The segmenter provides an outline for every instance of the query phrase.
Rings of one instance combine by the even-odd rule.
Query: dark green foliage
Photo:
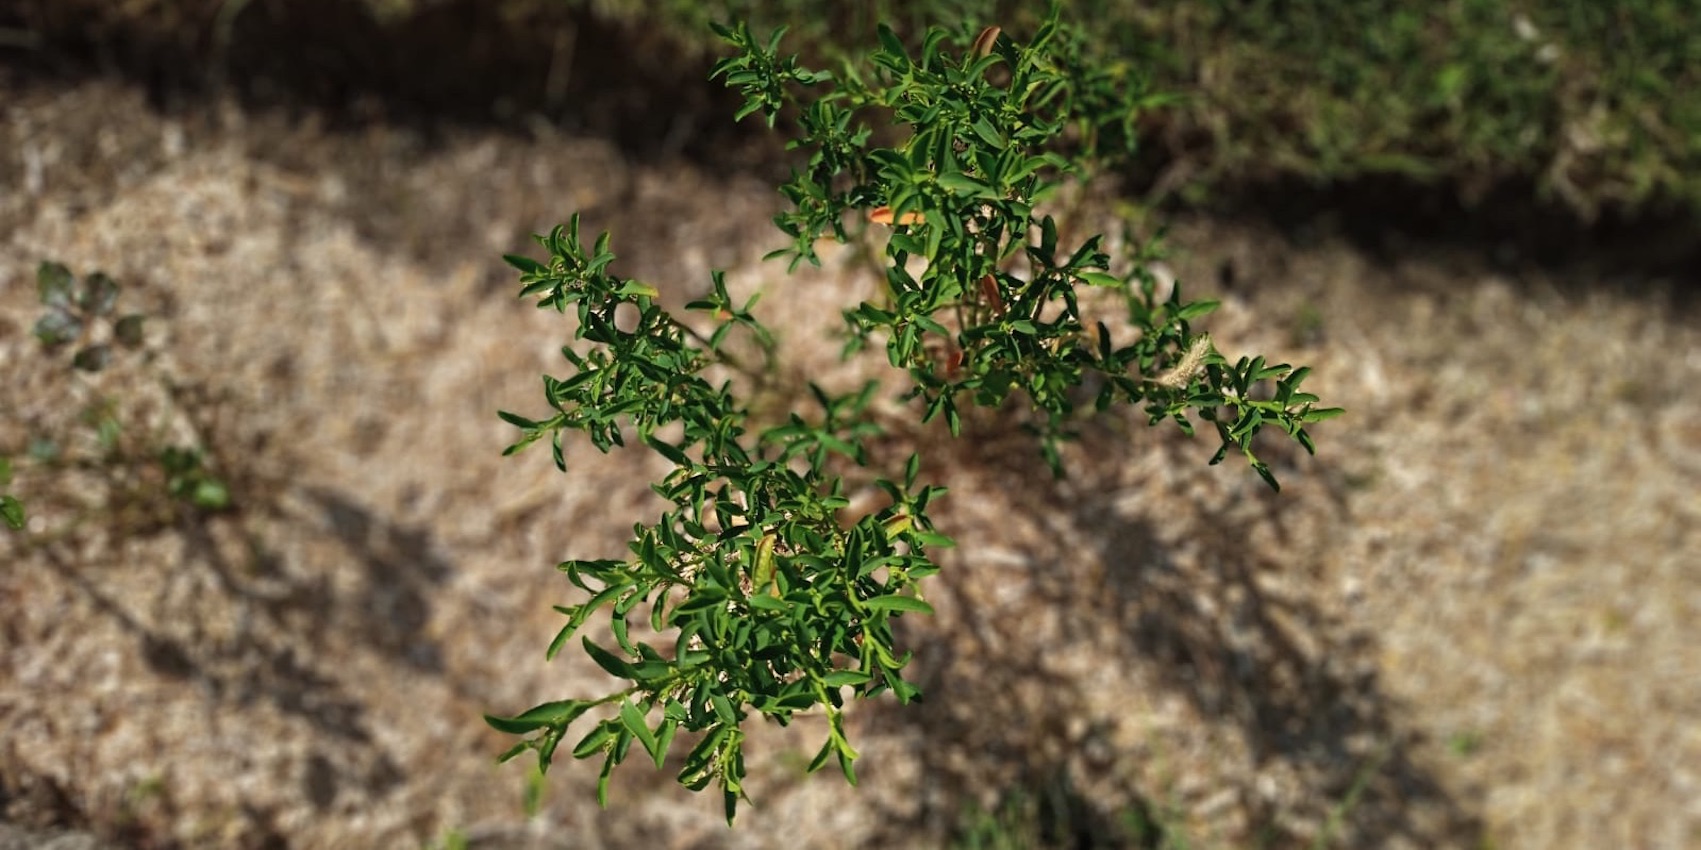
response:
[[[0,495],[0,512],[9,528],[13,530],[20,530],[24,527],[26,515],[23,504],[17,499],[10,495]]]
[[[930,613],[917,584],[939,570],[928,553],[953,542],[934,530],[927,510],[945,489],[920,482],[921,460],[912,454],[900,476],[872,475],[889,504],[869,514],[848,517],[844,466],[869,467],[868,441],[885,430],[870,411],[875,385],[837,396],[811,384],[812,408],[764,428],[719,374],[761,375],[726,350],[731,333],[748,334],[766,356],[773,341],[748,304],[734,304],[718,272],[709,296],[686,306],[703,317],[690,324],[661,308],[653,287],[613,275],[608,233],[585,249],[578,216],[539,240],[548,258],[507,257],[521,273],[521,295],[575,318],[575,343],[561,349],[571,374],[543,379],[548,416],[501,415],[521,432],[510,453],[547,437],[557,466],[567,470],[566,433],[580,431],[602,452],[635,440],[674,467],[652,488],[672,505],[655,523],[635,525],[625,560],[570,560],[559,566],[587,600],[557,608],[568,619],[547,650],[551,658],[573,639],[602,670],[629,685],[596,699],[551,701],[512,717],[487,717],[495,729],[526,737],[502,758],[532,750],[546,770],[570,727],[597,707],[606,707],[570,750],[576,759],[602,758],[598,797],[605,802],[610,771],[638,746],[660,768],[677,732],[696,735],[677,778],[693,790],[719,786],[729,823],[743,795],[745,721],[756,715],[785,725],[800,711],[824,710],[828,735],[809,769],[834,762],[853,784],[856,753],[842,732],[845,700],[891,692],[903,703],[918,695],[902,674],[910,656],[895,644],[892,621],[907,613]],[[798,114],[807,161],[780,190],[793,205],[775,223],[793,242],[775,255],[814,263],[817,238],[849,239],[865,218],[894,225],[885,248],[886,293],[845,312],[854,352],[874,343],[910,378],[912,408],[924,421],[941,418],[955,435],[964,403],[995,408],[1025,398],[1046,459],[1062,475],[1059,443],[1071,436],[1083,399],[1096,411],[1128,404],[1191,432],[1193,415],[1213,424],[1222,444],[1213,462],[1237,450],[1272,487],[1277,482],[1253,452],[1253,437],[1268,424],[1313,449],[1305,425],[1339,414],[1298,389],[1307,371],[1252,358],[1230,365],[1191,324],[1216,305],[1183,301],[1178,287],[1161,299],[1137,252],[1128,274],[1116,274],[1101,235],[1065,246],[1056,221],[1039,209],[1061,185],[1132,142],[1125,134],[1151,97],[1137,76],[1106,77],[1079,62],[1081,38],[1053,9],[1025,44],[985,32],[983,54],[964,49],[976,34],[930,29],[914,55],[888,27],[866,63],[833,72],[810,70],[778,52],[779,34],[758,38],[746,24],[716,29],[737,51],[712,72],[746,96],[740,115]],[[1108,291],[1134,329],[1121,340],[1082,314],[1082,290]],[[896,122],[897,142],[878,143],[873,126]],[[580,633],[605,615],[606,639]]]
[[[607,233],[589,254],[581,248],[578,217],[540,241],[551,253],[547,264],[512,256],[527,292],[546,306],[577,313],[576,338],[594,343],[589,354],[562,349],[574,372],[568,379],[545,378],[546,397],[556,414],[544,421],[503,413],[523,434],[510,451],[549,436],[557,465],[566,470],[563,431],[580,430],[602,451],[624,444],[629,433],[677,468],[652,488],[674,505],[655,525],[635,527],[631,561],[567,561],[559,567],[589,598],[585,603],[557,608],[569,619],[549,648],[551,658],[604,608],[610,615],[611,646],[582,636],[581,647],[603,670],[633,686],[596,700],[550,702],[512,718],[488,718],[494,727],[513,734],[537,733],[504,757],[533,749],[546,769],[568,726],[595,705],[612,704],[619,712],[598,722],[571,750],[576,758],[603,757],[599,799],[605,800],[609,772],[637,743],[659,768],[677,731],[703,733],[678,775],[693,790],[719,784],[730,818],[743,791],[742,724],[752,712],[785,724],[797,711],[824,705],[831,730],[816,767],[833,757],[849,778],[856,754],[841,732],[842,688],[860,697],[890,690],[905,701],[916,691],[900,674],[909,657],[894,650],[890,621],[903,612],[928,609],[911,595],[917,581],[938,571],[925,551],[951,542],[931,530],[925,509],[944,489],[917,485],[919,466],[912,461],[901,482],[878,480],[891,505],[845,529],[837,513],[849,504],[829,467],[835,454],[862,460],[870,391],[835,398],[817,389],[818,414],[749,434],[747,410],[703,376],[729,331],[742,326],[764,341],[768,335],[744,306],[733,305],[718,274],[711,297],[690,305],[718,322],[705,338],[663,311],[649,287],[610,275]],[[670,640],[659,646],[631,635],[634,616]],[[616,328],[615,311],[635,309],[633,330]],[[671,426],[680,429],[675,442],[656,433]]]
[[[1145,34],[1168,48],[1170,70],[1159,79],[1193,80],[1184,121],[1210,134],[1207,172],[1226,180],[1273,174],[1320,180],[1392,172],[1423,181],[1446,180],[1467,193],[1513,179],[1529,181],[1587,216],[1607,204],[1632,207],[1675,200],[1701,210],[1701,8],[1691,0],[1614,3],[1574,0],[1530,4],[1495,0],[1461,0],[1416,4],[1384,0],[1319,0],[1291,3],[1213,1],[1159,3]]]
[[[167,491],[170,495],[191,505],[200,510],[210,512],[222,510],[230,506],[230,498],[227,486],[205,467],[203,455],[197,450],[171,446],[160,451],[159,461],[167,477]]]
[[[0,492],[0,517],[10,529],[16,531],[24,528],[26,516],[24,506],[20,501],[13,496]],[[11,483],[13,468],[11,460],[0,455],[0,488],[4,488]]]
[[[38,297],[45,310],[34,326],[34,335],[48,349],[57,349],[75,342],[84,341],[99,320],[112,323],[114,338],[127,347],[134,348],[140,345],[142,317],[134,314],[112,319],[120,291],[118,284],[103,272],[93,272],[79,282],[65,265],[53,262],[44,262],[37,268]],[[111,360],[110,346],[105,343],[86,343],[72,357],[72,365],[81,371],[100,372]]]
[[[1677,205],[1701,212],[1701,6],[1693,0],[1642,0],[1638,2],[1459,0],[1414,3],[1397,0],[1160,0],[1068,0],[1065,16],[1091,26],[1083,62],[1111,75],[1144,68],[1159,87],[1180,95],[1180,103],[1151,122],[1163,128],[1185,189],[1194,196],[1252,181],[1289,179],[1312,183],[1393,174],[1421,183],[1450,185],[1469,199],[1498,185],[1525,184],[1587,217],[1604,207],[1635,210]],[[675,22],[686,33],[710,16],[732,15],[762,26],[793,25],[792,36],[816,55],[856,54],[874,41],[876,21],[896,21],[919,33],[918,21],[963,21],[965,26],[1001,25],[1008,31],[1031,31],[1043,13],[1038,4],[991,0],[936,0],[914,3],[826,4],[796,0],[732,0],[708,4],[668,0],[630,0],[601,7],[612,14]],[[1090,112],[1108,113],[1115,104],[1085,104]]]

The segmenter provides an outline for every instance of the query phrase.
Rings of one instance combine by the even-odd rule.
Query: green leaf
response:
[[[871,675],[865,671],[855,670],[839,670],[828,674],[823,679],[823,684],[831,688],[864,684],[871,680]]]
[[[916,699],[920,696],[920,691],[913,685],[896,674],[896,667],[887,671],[886,677],[889,685],[901,704],[907,704]]]
[[[958,195],[981,199],[998,199],[998,194],[990,186],[967,175],[955,172],[939,174],[938,183],[944,188]]]
[[[76,293],[78,307],[91,316],[104,316],[111,312],[115,305],[119,294],[119,286],[112,278],[103,272],[95,272],[85,278],[82,286]]]
[[[900,39],[896,35],[884,22],[877,25],[877,36],[884,51],[890,59],[902,62],[904,67],[909,64],[907,54]]]
[[[615,732],[613,725],[606,721],[598,724],[577,743],[572,753],[573,757],[577,759],[585,759],[602,750],[614,736]]]
[[[546,660],[553,660],[566,643],[577,630],[580,623],[571,621],[561,628],[546,649]],[[558,607],[557,610],[564,610]]]
[[[52,308],[68,308],[72,302],[72,291],[74,280],[72,273],[65,265],[55,262],[42,262],[37,269],[38,296],[42,305]]]
[[[20,530],[24,528],[26,519],[24,505],[16,498],[8,494],[0,494],[0,516],[12,530]]]
[[[624,679],[633,679],[633,668],[631,664],[593,642],[588,636],[581,640],[585,651],[604,670],[614,676]]]
[[[520,741],[497,757],[497,764],[503,764],[518,756],[533,746],[532,741]]]
[[[1184,305],[1172,314],[1176,320],[1189,320],[1210,313],[1219,307],[1221,302],[1214,300],[1203,300]]]
[[[191,503],[196,507],[208,511],[220,511],[230,506],[230,498],[228,489],[223,482],[212,478],[203,478],[196,485],[190,498]]]
[[[771,34],[764,52],[771,54],[775,53],[782,38],[790,27],[782,25],[776,28]]]
[[[100,372],[111,362],[111,348],[104,344],[88,346],[78,351],[73,358],[73,367],[79,370],[90,372]]]
[[[782,599],[776,598],[763,593],[758,593],[748,598],[748,605],[754,609],[781,612],[789,610],[792,606]]]
[[[866,600],[863,604],[872,611],[888,611],[915,612],[927,614],[931,614],[935,611],[930,605],[923,601],[910,596],[896,595],[885,595]]]
[[[650,755],[657,769],[661,768],[667,751],[658,747],[658,741],[648,728],[644,715],[630,700],[622,700],[619,716],[623,725],[640,743]]]
[[[549,270],[547,266],[529,257],[513,254],[505,254],[501,257],[511,266],[526,274],[546,274]]]
[[[1309,434],[1302,427],[1294,432],[1295,439],[1300,442],[1302,446],[1309,454],[1314,456],[1316,453],[1315,443]]]
[[[82,334],[83,323],[72,314],[61,309],[54,309],[41,317],[34,325],[33,333],[41,343],[50,348],[65,344],[78,338]]]
[[[816,755],[807,766],[806,772],[812,774],[818,771],[826,764],[827,760],[835,754],[836,750],[835,741],[830,739],[822,744],[823,745]]]
[[[634,297],[659,298],[659,293],[654,287],[635,281],[627,280],[614,293],[621,296]]]
[[[540,423],[513,413],[499,410],[497,415],[502,420],[522,429],[530,430],[538,427]]]
[[[690,459],[680,448],[660,439],[650,438],[645,441],[648,446],[666,458],[676,466],[687,469],[693,468],[694,464]]]
[[[970,127],[979,138],[991,147],[1001,149],[1006,146],[1007,142],[1003,135],[998,132],[984,116],[975,121]]]
[[[655,738],[658,752],[662,753],[663,759],[656,760],[655,765],[659,770],[666,755],[669,751],[680,725],[679,720],[669,716],[664,716],[658,727]]]
[[[596,789],[596,797],[599,807],[607,809],[609,783],[613,768],[619,760],[616,754],[619,748],[618,741],[613,750],[607,751],[602,768],[599,773]]]
[[[549,730],[531,741],[533,746],[537,753],[537,767],[540,774],[547,772],[562,736],[560,730]]]
[[[1262,478],[1273,491],[1280,492],[1280,486],[1277,480],[1267,465],[1261,462],[1253,462],[1253,470]]]
[[[855,787],[858,783],[853,764],[857,754],[841,741],[837,749],[838,758],[842,773],[849,785]]]
[[[612,601],[630,587],[630,583],[617,583],[605,588],[597,593],[588,601],[580,605],[568,607],[556,606],[557,611],[568,616],[569,620],[561,629],[552,641],[546,653],[546,660],[552,660],[573,634],[577,632],[595,611]],[[568,562],[572,564],[578,564],[583,562]],[[583,580],[575,580],[576,585]]]
[[[583,714],[591,707],[592,703],[575,700],[566,700],[540,704],[516,716],[507,718],[486,714],[484,718],[487,724],[498,731],[510,734],[524,734],[549,726],[565,726]]]
[[[616,640],[618,647],[628,652],[635,652],[635,647],[633,647],[629,638],[629,624],[627,619],[617,611],[610,622],[610,629]],[[641,665],[636,665],[633,669],[635,675]]]
[[[144,327],[145,316],[138,314],[130,314],[121,318],[114,326],[114,337],[127,348],[134,349],[139,348],[144,342]]]

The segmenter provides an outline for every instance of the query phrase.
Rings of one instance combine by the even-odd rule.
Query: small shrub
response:
[[[736,303],[718,271],[709,296],[688,305],[689,319],[665,311],[653,286],[613,275],[610,236],[603,232],[587,250],[577,215],[539,240],[547,258],[507,257],[521,273],[522,296],[577,318],[567,378],[544,377],[548,416],[501,415],[522,433],[509,452],[547,440],[557,467],[567,469],[566,433],[577,430],[602,452],[633,441],[661,455],[674,469],[651,487],[672,505],[655,523],[635,525],[628,559],[568,560],[559,569],[589,598],[557,609],[568,618],[547,651],[551,658],[606,609],[608,638],[578,642],[601,669],[630,684],[607,695],[546,702],[514,716],[486,716],[491,727],[522,738],[501,759],[531,751],[546,770],[571,726],[601,708],[569,752],[602,762],[597,795],[605,805],[610,772],[638,746],[660,769],[680,731],[694,735],[677,780],[694,791],[717,785],[730,824],[745,793],[744,724],[755,715],[785,725],[801,712],[823,710],[828,732],[809,770],[834,763],[854,785],[857,753],[843,732],[845,700],[889,693],[907,704],[919,691],[902,674],[911,655],[895,645],[893,622],[907,613],[930,613],[919,584],[940,569],[931,554],[954,543],[935,529],[927,510],[946,488],[921,480],[921,459],[912,453],[898,475],[872,471],[889,504],[852,518],[841,469],[871,466],[870,443],[886,430],[871,408],[877,385],[838,395],[811,384],[812,410],[763,424],[734,392],[735,377],[758,378],[765,367],[733,354],[735,334],[771,357],[772,337],[749,302]],[[716,30],[736,51],[712,72],[746,97],[737,117],[794,114],[808,160],[780,190],[792,205],[775,220],[792,243],[770,256],[813,264],[817,239],[849,240],[865,221],[891,230],[884,249],[885,294],[845,312],[852,354],[874,345],[910,379],[906,398],[923,421],[941,420],[955,436],[963,404],[995,408],[1020,398],[1047,463],[1063,474],[1059,444],[1071,436],[1080,412],[1130,405],[1192,434],[1196,416],[1221,442],[1211,463],[1237,452],[1273,488],[1277,480],[1253,450],[1254,435],[1271,427],[1314,449],[1306,426],[1339,414],[1299,388],[1309,369],[1269,364],[1261,356],[1228,362],[1192,324],[1216,304],[1184,300],[1178,286],[1161,297],[1136,245],[1114,261],[1101,234],[1067,245],[1046,205],[1067,179],[1085,177],[1107,147],[1131,144],[1132,121],[1152,96],[1137,77],[1108,74],[1081,59],[1082,37],[1054,9],[1023,44],[998,31],[929,31],[915,56],[884,26],[867,65],[814,71],[778,51],[781,32],[759,40],[746,24]],[[1132,332],[1116,335],[1082,310],[1087,288],[1115,297]],[[878,143],[873,127],[890,119],[901,128],[895,144]],[[663,643],[633,635],[635,616]]]

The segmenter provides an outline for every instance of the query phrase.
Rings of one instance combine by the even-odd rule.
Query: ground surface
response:
[[[940,616],[908,625],[926,704],[861,706],[852,714],[863,787],[801,773],[823,730],[810,721],[760,734],[751,751],[755,805],[729,833],[713,803],[634,763],[618,777],[608,812],[590,802],[594,771],[564,763],[537,818],[522,815],[523,768],[490,764],[503,742],[477,716],[602,687],[588,659],[541,660],[570,588],[550,567],[561,558],[618,555],[626,527],[650,514],[650,459],[576,449],[566,478],[542,454],[498,457],[511,434],[494,410],[538,411],[538,373],[557,370],[566,322],[522,304],[497,257],[576,210],[614,234],[620,269],[683,299],[723,267],[739,289],[761,288],[795,375],[838,369],[810,343],[873,279],[846,254],[796,281],[761,263],[775,197],[757,181],[670,164],[635,165],[601,141],[468,130],[425,134],[379,123],[331,131],[306,118],[206,106],[160,114],[121,84],[7,90],[0,143],[0,453],[22,459],[32,438],[53,435],[74,465],[53,469],[21,459],[13,486],[35,515],[27,538],[0,535],[0,801],[16,826],[80,825],[121,846],[420,846],[455,831],[484,847],[935,846],[971,807],[1018,788],[1067,793],[1079,828],[1107,833],[1139,812],[1191,847],[1687,847],[1701,841],[1701,339],[1694,312],[1648,281],[1583,279],[1414,246],[1372,259],[1322,233],[1295,242],[1254,223],[1179,221],[1169,267],[1190,289],[1226,299],[1209,326],[1225,353],[1260,351],[1317,367],[1310,388],[1352,412],[1317,430],[1320,458],[1271,447],[1287,489],[1273,496],[1243,467],[1205,467],[1206,446],[1117,417],[1095,422],[1068,457],[1075,476],[1054,483],[1021,442],[982,422],[956,447],[926,433],[930,473],[953,489],[937,518],[963,543],[930,591]],[[36,346],[33,268],[44,258],[113,274],[149,322],[147,351],[88,379]],[[111,397],[129,449],[200,442],[232,486],[236,512],[198,522],[159,505],[146,463],[102,459],[82,412]]]

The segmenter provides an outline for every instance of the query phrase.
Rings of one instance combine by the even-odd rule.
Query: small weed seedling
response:
[[[173,500],[199,511],[218,511],[230,506],[227,486],[208,468],[200,449],[166,444],[142,436],[140,445],[122,420],[120,400],[99,394],[79,408],[77,420],[92,433],[96,457],[83,457],[71,446],[78,441],[54,428],[32,437],[27,455],[37,464],[95,467],[109,471],[111,481],[128,495],[116,505],[108,504],[103,510],[118,512],[121,526],[132,515],[156,518],[170,513]],[[70,350],[70,372],[91,375],[107,370],[124,353],[140,353],[144,344],[144,316],[137,313],[117,314],[121,286],[107,274],[95,271],[78,279],[64,264],[44,261],[37,269],[38,294],[43,310],[32,330],[48,357],[61,357]],[[0,516],[13,530],[21,530],[25,523],[24,504],[11,494],[0,494]],[[9,485],[13,473],[12,460],[0,456],[0,488]],[[163,493],[147,485],[150,480],[164,483]]]

